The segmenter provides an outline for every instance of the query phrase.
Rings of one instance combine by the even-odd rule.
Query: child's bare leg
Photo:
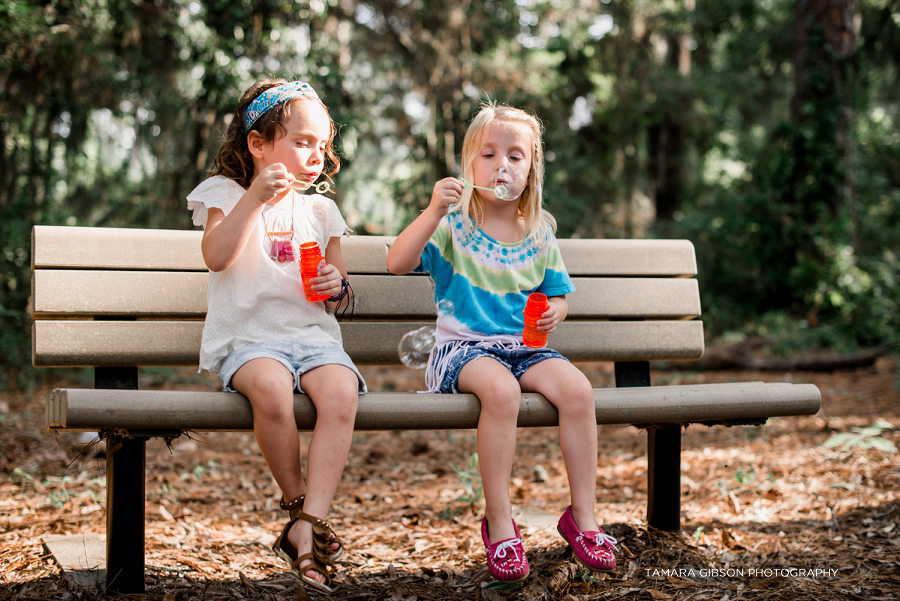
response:
[[[301,375],[301,388],[307,393],[317,409],[317,419],[309,445],[307,461],[307,490],[303,508],[304,513],[326,520],[349,453],[358,402],[358,378],[353,371],[343,365],[331,364],[315,368]],[[288,534],[288,538],[302,556],[312,548],[312,524],[299,519]],[[307,571],[306,575],[324,583],[324,577],[316,571]],[[336,550],[339,546],[336,542],[331,549]]]
[[[560,444],[566,467],[570,489],[573,517],[582,531],[595,531],[599,528],[594,514],[598,458],[597,429],[594,395],[590,382],[579,369],[567,361],[558,358],[545,360],[531,367],[519,378],[522,390],[541,393],[556,406],[559,414],[559,430]]]
[[[288,501],[306,492],[301,467],[299,438],[293,411],[293,376],[284,365],[274,359],[260,358],[245,363],[233,376],[231,386],[249,398],[254,416],[254,431],[259,448],[272,474]]]
[[[482,403],[477,432],[477,447],[486,506],[485,512],[489,528],[490,541],[495,542],[515,537],[512,521],[509,487],[516,446],[516,425],[520,404],[521,390],[517,381],[505,366],[488,357],[482,357],[465,365],[461,370],[457,386],[461,392],[474,393]]]

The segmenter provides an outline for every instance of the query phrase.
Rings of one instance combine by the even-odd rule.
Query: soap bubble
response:
[[[414,369],[421,369],[426,366],[431,350],[435,343],[435,326],[429,325],[405,333],[398,344],[398,354],[401,361],[405,366]]]
[[[500,167],[497,171],[497,175],[496,180],[502,180],[502,183],[496,184],[494,188],[494,193],[497,198],[509,201],[517,200],[524,191],[526,183],[524,175],[517,169],[505,167]]]
[[[448,299],[444,299],[437,303],[437,310],[438,314],[446,317],[451,316],[454,312],[455,308],[452,302]]]

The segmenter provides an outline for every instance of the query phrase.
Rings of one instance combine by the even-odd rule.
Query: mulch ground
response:
[[[823,393],[823,408],[817,416],[773,419],[761,427],[689,427],[683,435],[683,530],[674,534],[646,527],[646,437],[633,427],[601,426],[597,514],[605,529],[620,541],[619,570],[593,578],[576,565],[556,531],[537,520],[522,531],[532,567],[532,576],[512,590],[504,590],[487,575],[478,526],[482,510],[468,490],[474,431],[425,431],[358,433],[329,519],[347,546],[332,599],[407,601],[487,599],[582,600],[897,599],[900,592],[900,453],[874,448],[822,446],[832,435],[871,425],[880,419],[900,427],[900,360],[883,357],[874,367],[836,373],[654,372],[654,384],[763,380],[815,382]],[[322,596],[304,589],[269,548],[286,517],[277,508],[279,493],[249,433],[217,433],[177,439],[169,449],[161,440],[147,443],[147,593],[126,598],[170,601],[250,599],[295,601]],[[105,532],[105,460],[93,450],[80,457],[74,447],[75,434],[55,435],[44,430],[44,405],[50,388],[0,396],[0,599],[86,601],[104,597],[96,588],[74,586],[42,548],[42,536]],[[517,512],[529,516],[559,515],[568,504],[565,472],[554,429],[520,429],[517,462],[511,488]],[[365,375],[372,389],[421,389],[421,371],[366,367]],[[142,387],[216,387],[216,381],[181,371],[143,376]],[[596,387],[614,386],[610,364],[582,364]],[[885,429],[880,437],[900,447],[899,430]]]

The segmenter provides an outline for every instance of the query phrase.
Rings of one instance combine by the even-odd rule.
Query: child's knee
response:
[[[344,387],[339,393],[335,394],[333,402],[329,404],[327,411],[331,414],[333,419],[338,422],[352,425],[355,420],[358,406],[358,387],[349,388]]]
[[[319,382],[316,391],[308,391],[317,408],[317,412],[321,419],[341,424],[349,424],[351,428],[357,413],[359,394],[359,381],[355,374],[347,368],[345,374],[343,370],[334,372],[326,381]]]
[[[521,402],[521,390],[517,381],[513,378],[508,379],[504,378],[485,383],[477,393],[482,406],[482,412],[494,416],[507,418],[518,415]]]
[[[260,413],[264,416],[280,417],[287,412],[292,412],[292,402],[293,382],[289,375],[273,370],[267,370],[255,373],[243,383],[244,385],[240,391],[250,399],[255,414]]]
[[[261,421],[280,421],[293,419],[293,396],[289,388],[286,392],[283,390],[269,394],[258,391],[253,395],[248,395],[251,401],[254,418]]]
[[[560,411],[569,411],[575,413],[593,413],[595,410],[595,398],[594,391],[589,381],[586,379],[573,379],[566,382],[561,391],[560,397],[555,403],[557,407]]]

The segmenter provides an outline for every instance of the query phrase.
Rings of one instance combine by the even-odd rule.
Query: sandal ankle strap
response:
[[[305,495],[300,495],[289,501],[285,500],[283,495],[279,503],[281,509],[289,511],[289,515],[293,519],[299,518],[299,513],[301,513],[305,498]]]

